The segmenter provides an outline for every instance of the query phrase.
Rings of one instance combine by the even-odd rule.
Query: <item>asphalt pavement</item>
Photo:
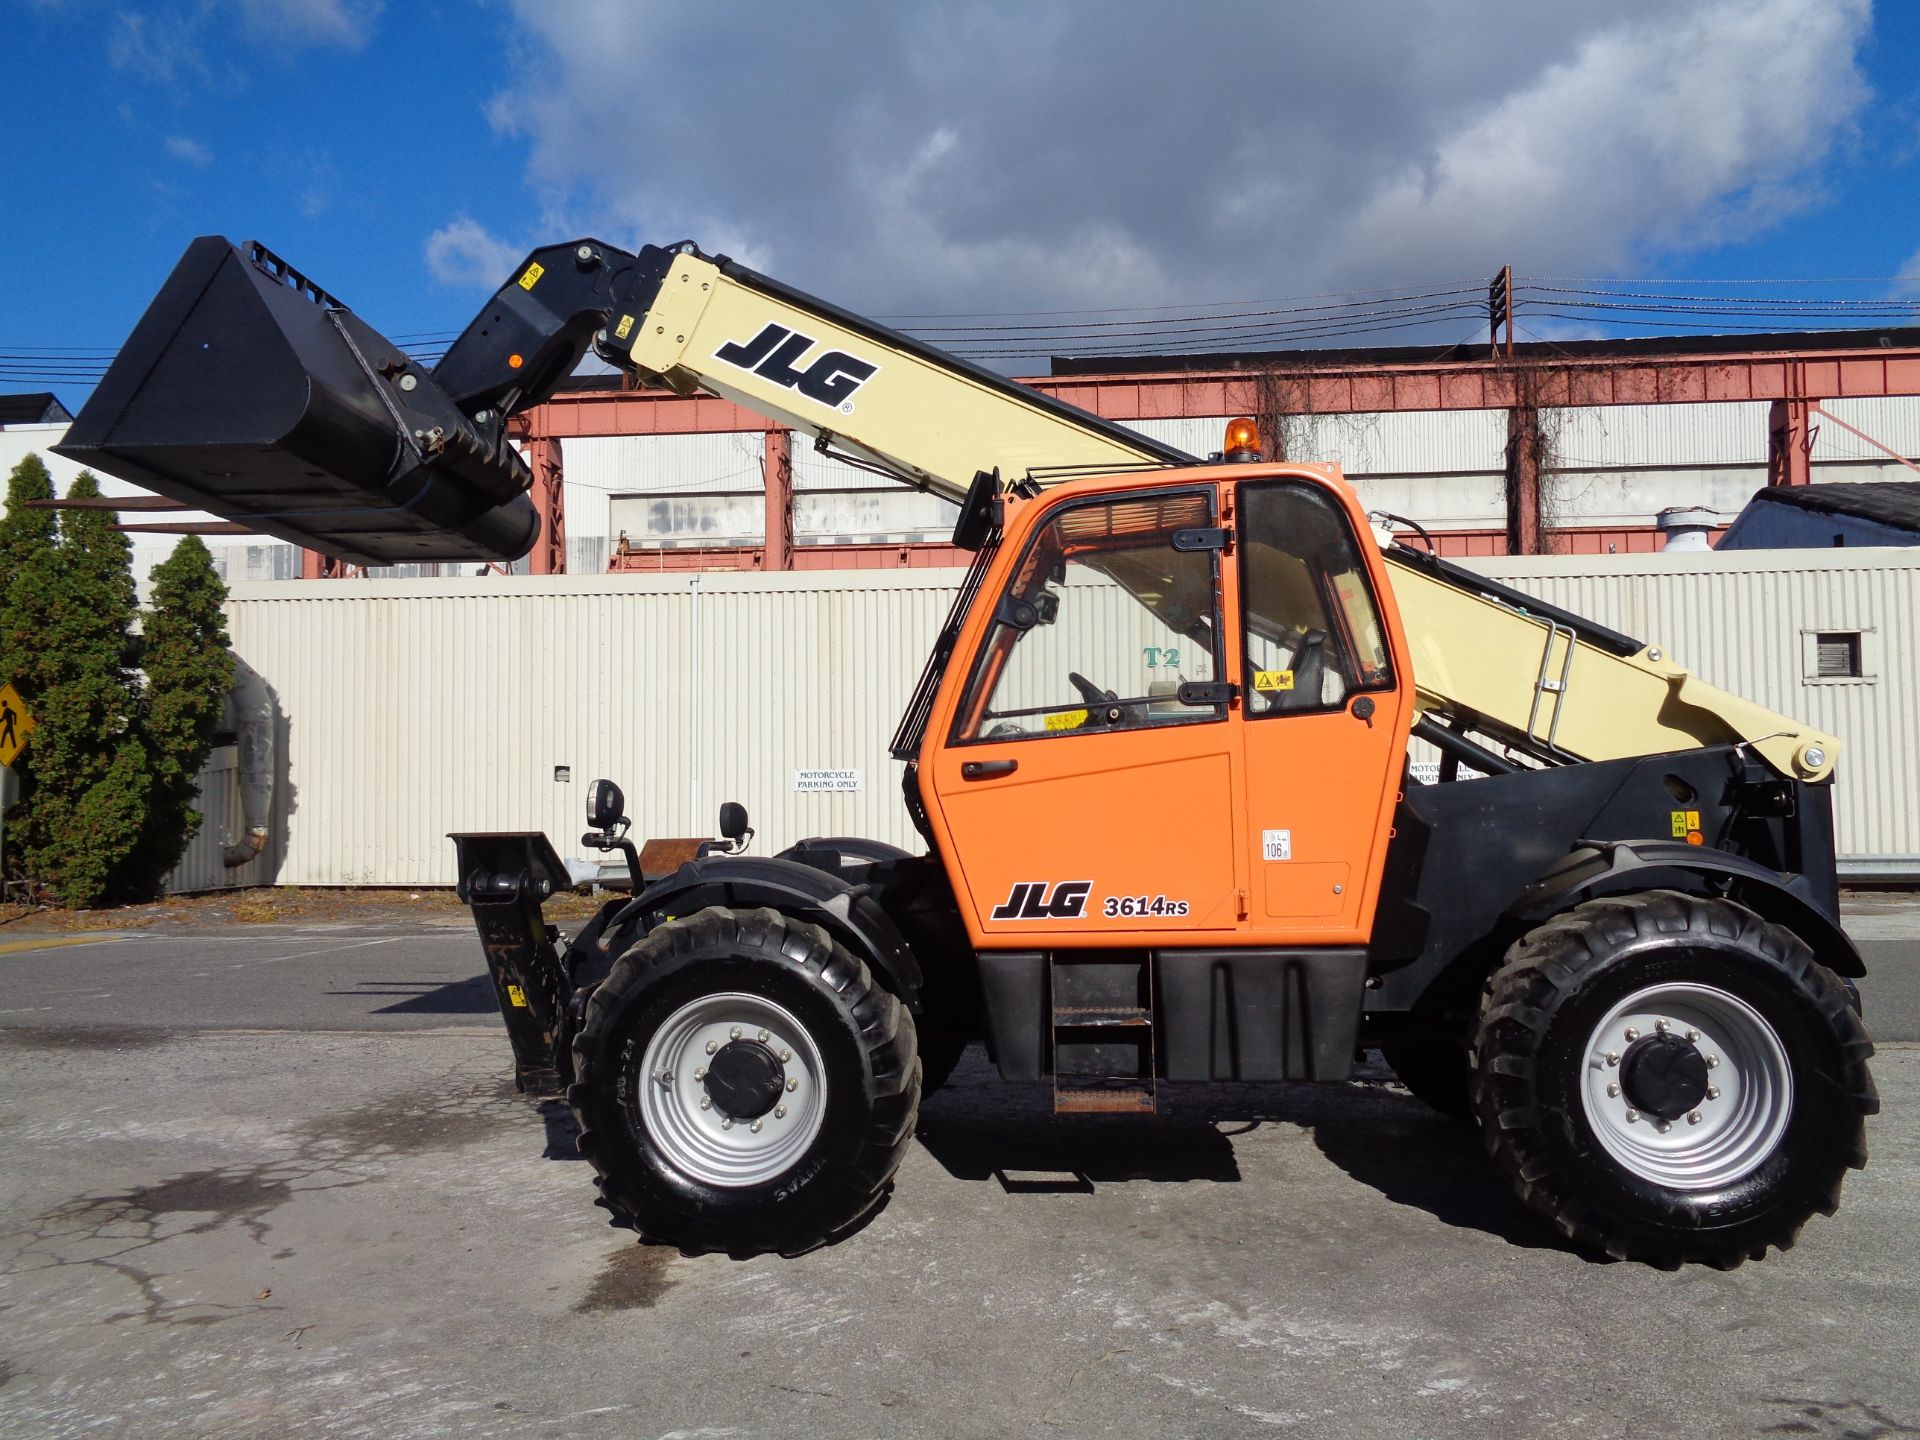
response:
[[[1911,1334],[1920,1305],[1920,1048],[1913,1048],[1920,905],[1869,896],[1848,913],[1873,969],[1865,988],[1884,1112],[1868,1126],[1873,1161],[1792,1251],[1730,1273],[1609,1263],[1569,1249],[1507,1196],[1469,1134],[1423,1109],[1376,1068],[1350,1085],[1173,1088],[1161,1117],[1053,1117],[1044,1089],[1001,1084],[977,1052],[933,1099],[888,1204],[855,1235],[796,1260],[680,1256],[606,1224],[562,1108],[518,1097],[474,940],[465,926],[313,925],[106,937],[0,937],[0,1436],[832,1436],[1598,1435],[1920,1435],[1920,1380]]]

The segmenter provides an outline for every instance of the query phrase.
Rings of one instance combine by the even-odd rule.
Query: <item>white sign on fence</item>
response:
[[[797,793],[844,793],[859,792],[862,788],[860,769],[797,769],[794,773],[793,789]]]

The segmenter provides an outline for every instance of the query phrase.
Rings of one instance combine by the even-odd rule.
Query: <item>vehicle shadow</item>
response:
[[[1379,1062],[1361,1066],[1346,1084],[1266,1083],[1161,1086],[1159,1115],[1151,1117],[1055,1116],[1050,1086],[1002,1083],[979,1048],[970,1049],[948,1085],[922,1103],[920,1143],[955,1179],[997,1182],[1009,1193],[1038,1190],[1090,1193],[1101,1183],[1241,1180],[1233,1142],[1264,1124],[1294,1125],[1310,1133],[1317,1150],[1344,1173],[1392,1202],[1424,1212],[1449,1226],[1487,1233],[1518,1247],[1562,1251],[1602,1264],[1611,1260],[1574,1247],[1520,1202],[1485,1158],[1476,1131],[1440,1116],[1402,1090]]]

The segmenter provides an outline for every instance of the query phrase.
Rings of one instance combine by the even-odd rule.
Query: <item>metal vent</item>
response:
[[[1862,676],[1860,632],[1824,632],[1816,634],[1816,677],[1821,678],[1853,678]]]

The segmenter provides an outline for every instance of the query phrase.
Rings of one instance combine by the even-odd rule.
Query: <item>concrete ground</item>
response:
[[[1865,988],[1884,1112],[1868,1128],[1874,1160],[1792,1251],[1727,1274],[1607,1263],[1569,1250],[1506,1195],[1467,1134],[1428,1112],[1376,1072],[1355,1084],[1176,1089],[1160,1118],[1053,1118],[1044,1092],[999,1083],[976,1053],[931,1101],[890,1203],[856,1235],[798,1260],[686,1258],[606,1225],[562,1111],[517,1097],[471,932],[435,923],[247,927],[127,937],[0,935],[0,1436],[692,1436],[1339,1435],[1920,1435],[1920,1379],[1911,1330],[1920,1306],[1920,1046],[1920,903],[1867,897],[1848,910],[1874,972]]]

